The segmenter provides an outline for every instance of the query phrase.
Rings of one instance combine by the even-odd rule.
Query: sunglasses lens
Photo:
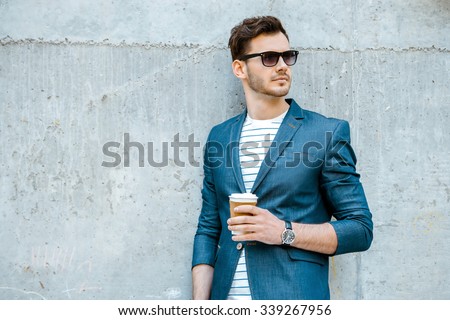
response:
[[[262,55],[262,61],[265,66],[270,67],[275,66],[277,63],[279,58],[279,54],[275,53],[266,53]]]
[[[288,51],[283,53],[283,59],[286,64],[286,65],[291,66],[295,64],[297,59],[297,53],[294,51]]]
[[[272,67],[276,65],[278,63],[280,55],[281,55],[286,65],[291,66],[295,64],[297,59],[297,51],[291,50],[292,51],[287,51],[282,53],[272,52],[267,52],[262,54],[262,62],[264,66],[268,67]]]

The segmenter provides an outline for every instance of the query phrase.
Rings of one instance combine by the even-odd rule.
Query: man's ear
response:
[[[234,60],[232,64],[233,73],[237,78],[242,79],[246,78],[246,66],[244,61],[238,60]]]

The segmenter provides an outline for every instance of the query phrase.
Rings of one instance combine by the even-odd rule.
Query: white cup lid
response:
[[[253,202],[257,201],[258,197],[254,194],[250,193],[234,193],[229,196],[229,198],[230,200],[238,202]]]

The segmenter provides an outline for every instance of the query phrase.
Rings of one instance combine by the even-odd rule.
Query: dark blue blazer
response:
[[[346,121],[324,117],[320,114],[302,109],[294,100],[288,99],[290,107],[262,164],[252,190],[258,197],[258,206],[266,209],[281,219],[310,224],[330,222],[336,231],[338,242],[336,254],[368,250],[374,236],[372,218],[358,174],[355,169],[356,157],[350,145],[350,129]],[[328,255],[284,246],[268,245],[258,242],[237,243],[231,240],[231,235],[226,222],[229,217],[229,194],[245,191],[239,160],[239,137],[246,116],[245,112],[212,128],[205,147],[204,162],[204,180],[202,192],[202,207],[195,236],[192,265],[207,264],[215,267],[211,295],[211,299],[226,299],[230,288],[242,246],[245,246],[249,284],[253,299],[329,299],[328,270]]]

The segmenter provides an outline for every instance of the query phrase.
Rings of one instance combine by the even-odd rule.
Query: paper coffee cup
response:
[[[237,213],[233,210],[238,206],[245,205],[249,205],[256,206],[258,197],[255,195],[251,193],[234,193],[229,196],[230,213],[230,217],[242,216],[243,215],[248,216],[252,214],[248,213]],[[242,234],[242,232],[238,232],[234,231],[231,233],[234,235]]]

